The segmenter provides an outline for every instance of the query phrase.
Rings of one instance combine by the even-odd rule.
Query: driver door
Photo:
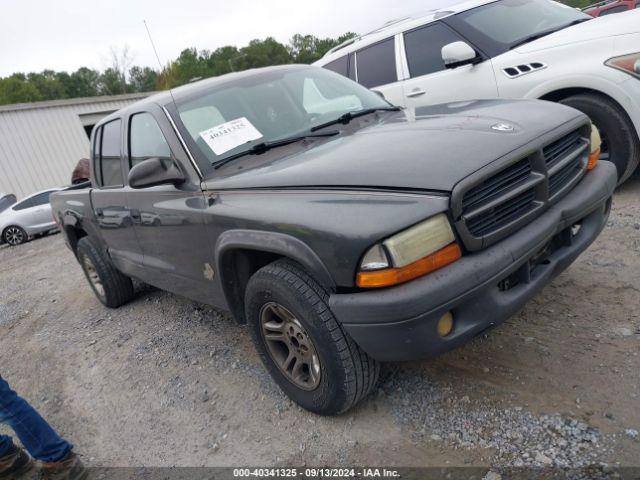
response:
[[[498,98],[498,89],[491,61],[487,59],[474,65],[466,65],[452,69],[447,69],[442,58],[441,50],[445,45],[464,40],[448,26],[440,22],[436,22],[404,33],[402,37],[406,58],[407,74],[409,78],[401,82],[403,91],[402,105],[406,107],[414,107],[459,101],[492,98]]]

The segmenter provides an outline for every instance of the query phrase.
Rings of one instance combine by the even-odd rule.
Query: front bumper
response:
[[[383,290],[331,295],[329,302],[331,310],[352,338],[371,356],[382,361],[408,360],[433,356],[460,346],[479,333],[506,320],[522,308],[524,304],[567,267],[594,241],[604,227],[609,214],[611,199],[617,180],[615,165],[601,161],[570,193],[535,220],[514,234],[487,249],[471,254],[440,270],[403,285]],[[454,330],[446,337],[440,337],[436,330],[437,321],[449,310],[454,316]],[[578,223],[582,226],[576,234],[572,234],[572,227]]]

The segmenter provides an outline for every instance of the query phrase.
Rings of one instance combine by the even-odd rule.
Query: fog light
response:
[[[451,312],[447,312],[440,318],[437,324],[437,332],[439,336],[444,337],[448,336],[452,332],[453,328],[453,317]]]

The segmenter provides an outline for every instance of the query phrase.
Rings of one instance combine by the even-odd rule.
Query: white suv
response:
[[[543,99],[564,103],[585,112],[602,132],[602,156],[616,164],[620,182],[626,180],[636,168],[640,159],[640,9],[595,19],[577,10],[549,0],[472,0],[441,10],[388,23],[380,29],[346,42],[332,50],[315,64],[340,73],[382,93],[393,104],[408,107],[494,97]]]

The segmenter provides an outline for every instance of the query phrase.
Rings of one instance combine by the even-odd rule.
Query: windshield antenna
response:
[[[143,18],[143,22],[145,26],[150,42],[156,58],[160,69],[160,74],[164,68],[161,61],[151,34],[147,23]],[[177,105],[174,97],[172,91],[172,90],[169,86],[168,90],[175,108],[177,109]]]

